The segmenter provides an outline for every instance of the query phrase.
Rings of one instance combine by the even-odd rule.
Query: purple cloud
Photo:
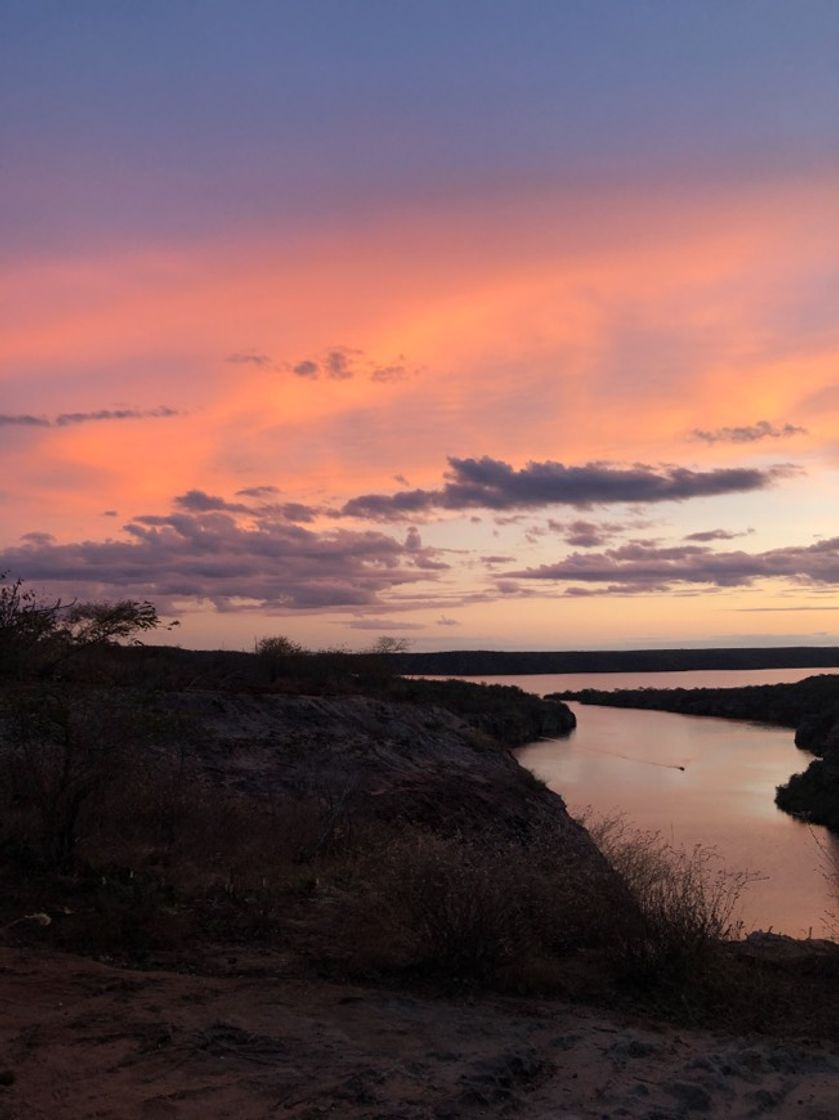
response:
[[[486,457],[462,459],[451,457],[443,486],[435,490],[414,489],[401,491],[391,495],[367,494],[347,501],[340,512],[344,516],[381,520],[405,519],[437,511],[458,511],[477,507],[498,510],[537,508],[558,504],[570,505],[583,509],[602,504],[676,501],[763,489],[792,471],[788,466],[765,469],[740,468],[699,471],[681,467],[638,464],[626,467],[597,462],[571,467],[554,461],[532,462],[518,471],[505,462]]]
[[[44,417],[39,417],[28,414],[0,414],[0,426],[44,427],[50,427],[50,421]]]
[[[183,415],[181,411],[165,406],[149,409],[124,408],[120,409],[102,409],[93,411],[60,413],[52,420],[45,417],[37,417],[30,415],[0,415],[0,426],[59,427],[91,422],[167,418]]]
[[[292,368],[293,372],[300,377],[316,379],[319,374],[319,366],[317,362],[307,359],[295,364]]]
[[[561,534],[566,543],[573,547],[582,548],[602,547],[610,541],[614,535],[624,532],[633,527],[639,527],[637,523],[633,525],[615,522],[593,522],[582,520],[577,520],[567,523],[563,523],[550,519],[547,526],[551,531]]]
[[[691,435],[693,439],[712,444],[719,442],[750,443],[766,439],[776,439],[787,438],[801,434],[807,434],[807,429],[788,423],[778,426],[772,424],[764,419],[753,424],[744,426],[724,427],[713,430],[693,429]]]
[[[699,542],[709,542],[717,540],[731,540],[752,534],[755,531],[751,528],[741,532],[733,532],[721,529],[713,529],[715,530],[698,531],[685,536],[683,540]]]
[[[556,581],[598,586],[598,593],[626,593],[657,591],[672,591],[682,587],[711,587],[722,588],[748,586],[758,580],[777,579],[792,583],[829,586],[839,584],[839,537],[806,546],[790,546],[752,554],[741,551],[718,552],[701,545],[683,545],[672,547],[654,547],[633,543],[594,554],[576,553],[556,563],[504,573],[508,577],[523,580]],[[568,589],[571,594],[594,593],[590,587]]]
[[[375,618],[362,618],[352,620],[346,624],[350,629],[373,631],[380,633],[386,633],[390,631],[410,631],[423,630],[427,628],[424,624],[389,619]]]
[[[227,355],[225,359],[227,363],[238,365],[246,365],[248,364],[263,368],[272,365],[272,360],[270,356],[263,353],[252,351],[247,351],[243,352],[238,352]]]
[[[266,498],[277,494],[281,491],[275,486],[271,485],[261,485],[242,489],[236,491],[236,496],[258,498]]]
[[[210,601],[220,610],[295,610],[381,606],[396,588],[433,579],[448,566],[433,548],[423,546],[415,531],[404,542],[382,532],[337,530],[319,533],[291,523],[271,509],[248,510],[244,524],[238,506],[195,489],[177,499],[175,511],[167,515],[141,515],[123,527],[123,538],[58,544],[37,535],[18,546],[0,551],[0,569],[21,573],[35,583],[55,583],[85,596],[108,597],[116,594],[151,598],[165,605],[189,600]]]

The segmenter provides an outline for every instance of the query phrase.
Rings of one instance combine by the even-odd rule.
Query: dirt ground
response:
[[[486,1117],[525,1117],[531,1120],[602,1120],[623,1117],[653,1120],[698,1116],[742,1118],[762,1116],[811,1120],[834,1120],[839,1114],[839,1052],[832,1046],[678,1030],[652,1021],[637,1022],[562,1002],[505,998],[450,1000],[294,977],[281,957],[235,957],[221,952],[210,976],[124,969],[46,950],[0,949],[0,1120],[189,1120],[345,1117],[351,1120],[446,1120]]]

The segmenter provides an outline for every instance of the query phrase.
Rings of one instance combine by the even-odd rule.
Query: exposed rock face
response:
[[[585,830],[570,818],[560,797],[547,789],[513,759],[506,749],[456,715],[440,707],[388,702],[361,696],[335,698],[191,691],[161,695],[164,707],[185,717],[195,726],[195,749],[203,769],[215,780],[240,792],[261,797],[329,792],[330,797],[345,797],[374,815],[469,831],[490,825],[513,836],[524,836],[539,823],[551,823],[585,855],[597,853]],[[552,718],[545,731],[564,723],[561,705],[545,705]]]

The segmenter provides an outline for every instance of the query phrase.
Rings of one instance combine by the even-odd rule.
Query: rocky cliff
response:
[[[562,801],[514,760],[506,748],[521,743],[525,723],[528,739],[544,733],[552,736],[573,725],[573,716],[562,704],[540,704],[514,720],[512,742],[508,737],[512,715],[502,716],[496,724],[486,710],[477,710],[469,720],[437,705],[384,701],[364,696],[322,697],[191,691],[161,695],[163,707],[191,727],[190,739],[203,771],[217,783],[258,798],[294,797],[312,793],[346,801],[365,813],[453,830],[473,831],[488,827],[521,837],[545,821],[559,827],[562,835],[587,855],[595,851],[585,831],[570,818]],[[494,729],[503,737],[501,743],[488,733]]]

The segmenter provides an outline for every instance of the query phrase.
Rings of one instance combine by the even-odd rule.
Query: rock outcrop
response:
[[[190,735],[200,767],[213,781],[246,795],[267,798],[319,795],[344,799],[365,813],[452,830],[473,831],[490,828],[512,836],[525,836],[534,828],[549,822],[586,855],[597,852],[584,829],[571,819],[562,800],[518,764],[506,748],[486,733],[486,720],[469,721],[441,707],[379,700],[364,696],[326,697],[193,691],[161,694],[161,704],[192,728]],[[548,721],[530,729],[550,735],[566,723],[562,705],[542,705]]]

